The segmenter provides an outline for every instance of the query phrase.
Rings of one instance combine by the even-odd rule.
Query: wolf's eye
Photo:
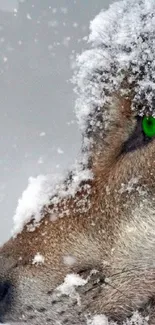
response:
[[[142,126],[143,132],[144,132],[146,136],[151,137],[155,136],[155,118],[151,116],[149,117],[145,117],[147,116],[143,117],[142,122]]]

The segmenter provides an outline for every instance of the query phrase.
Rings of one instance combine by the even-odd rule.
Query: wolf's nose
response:
[[[9,281],[5,281],[5,282],[0,283],[0,302],[1,302],[6,299],[7,299],[8,296],[11,288],[11,285]]]

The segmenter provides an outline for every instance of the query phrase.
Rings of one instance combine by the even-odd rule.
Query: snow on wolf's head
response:
[[[155,162],[155,79],[155,4],[154,0],[126,0],[112,4],[108,10],[100,13],[90,25],[89,49],[77,57],[77,70],[74,76],[78,98],[76,104],[76,112],[83,135],[81,159],[69,175],[58,183],[41,176],[35,181],[31,179],[31,184],[19,202],[14,219],[15,223],[13,237],[0,249],[0,322],[22,322],[34,325],[57,324],[78,325],[95,324],[91,317],[106,322],[106,318],[99,315],[104,314],[111,320],[123,321],[138,309],[144,317],[139,323],[145,323],[145,316],[149,315],[150,324],[154,324],[155,272],[155,174],[154,170]]]

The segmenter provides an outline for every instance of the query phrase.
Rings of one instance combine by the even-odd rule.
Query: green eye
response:
[[[152,137],[155,136],[155,118],[151,116],[149,117],[145,117],[147,116],[143,117],[142,123],[142,127],[144,132],[148,137]]]

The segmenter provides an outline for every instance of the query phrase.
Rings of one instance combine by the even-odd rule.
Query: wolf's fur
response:
[[[94,175],[93,181],[89,182],[89,197],[90,205],[87,212],[79,213],[74,206],[75,197],[70,199],[65,203],[70,211],[69,215],[51,222],[48,215],[44,217],[39,227],[33,232],[28,232],[26,228],[15,238],[6,243],[1,250],[1,282],[9,280],[13,287],[12,296],[12,301],[4,319],[8,321],[13,320],[19,321],[21,316],[32,324],[54,324],[59,319],[62,324],[84,324],[86,313],[104,313],[113,319],[119,320],[131,315],[134,310],[143,308],[154,300],[155,288],[155,262],[154,258],[155,242],[155,204],[154,200],[155,188],[154,160],[155,152],[155,140],[151,140],[148,144],[129,152],[122,152],[122,148],[126,140],[130,138],[136,127],[136,121],[130,109],[130,100],[118,98],[113,109],[114,122],[104,142],[97,142],[92,155],[92,168]],[[55,288],[63,281],[66,274],[76,272],[86,276],[92,268],[98,270],[99,282],[93,280],[85,286],[79,289],[82,302],[81,307],[69,298],[53,298]],[[45,258],[44,264],[39,266],[33,265],[32,260],[39,251]],[[74,264],[68,265],[63,261],[66,256],[73,257]],[[83,189],[84,183],[77,194],[78,200],[81,195],[86,195]],[[59,208],[63,209],[63,201]]]
[[[0,250],[0,291],[3,283],[9,283],[10,291],[6,297],[0,294],[0,318],[4,321],[19,321],[23,319],[26,323],[38,325],[55,324],[81,325],[86,324],[86,316],[104,312],[110,319],[121,321],[132,314],[137,309],[150,316],[150,325],[155,323],[154,303],[155,293],[155,169],[155,138],[149,139],[144,136],[141,125],[141,118],[136,116],[131,109],[132,98],[124,97],[118,93],[113,95],[113,104],[109,108],[111,118],[107,132],[103,134],[96,129],[92,135],[93,139],[89,164],[94,176],[93,180],[82,182],[75,196],[60,201],[56,209],[58,218],[52,217],[54,207],[50,206],[50,212],[44,212],[44,218],[34,232],[29,232],[26,226],[20,234],[15,238],[10,239]],[[84,286],[77,289],[82,303],[78,305],[75,297],[61,296],[56,295],[55,288],[62,283],[66,275],[74,272],[80,274],[83,278],[87,278],[93,268],[99,271],[90,277],[90,281]],[[44,256],[44,263],[39,265],[32,263],[34,257],[38,252]],[[78,210],[78,202],[86,197],[86,209]],[[69,212],[62,218],[58,217],[65,211]]]

